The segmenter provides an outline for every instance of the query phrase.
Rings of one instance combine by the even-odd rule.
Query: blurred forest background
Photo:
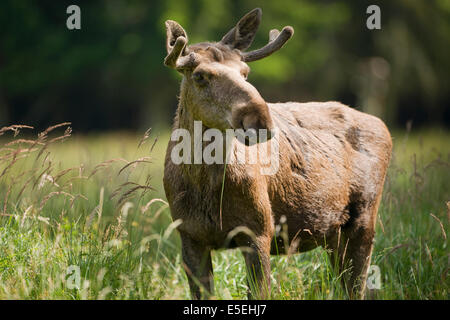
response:
[[[188,32],[190,43],[208,40],[217,41],[247,12],[256,7],[263,8],[263,20],[252,48],[262,47],[267,41],[269,29],[292,25],[296,33],[285,47],[271,57],[250,64],[252,71],[249,78],[267,101],[315,101],[336,100],[381,117],[392,127],[403,127],[411,119],[414,127],[450,126],[450,93],[449,86],[450,56],[450,0],[347,1],[313,0],[256,1],[202,0],[129,1],[121,0],[78,1],[46,0],[32,1],[2,0],[0,4],[0,126],[12,124],[26,124],[41,128],[64,121],[71,121],[75,132],[84,132],[121,129],[140,130],[153,126],[167,127],[171,122],[177,103],[178,84],[181,77],[175,72],[164,67],[163,60],[166,54],[164,20],[171,19],[178,21]],[[366,7],[375,3],[381,7],[381,30],[367,30],[366,25]],[[72,3],[81,7],[81,30],[70,31],[66,28],[67,8]]]
[[[267,101],[319,101],[336,100],[380,117],[388,124],[395,143],[379,212],[372,263],[381,269],[381,289],[372,291],[370,299],[449,299],[449,266],[448,233],[450,222],[450,87],[450,0],[339,0],[240,0],[85,0],[0,0],[0,299],[189,299],[187,280],[181,264],[181,244],[175,228],[181,221],[172,221],[163,189],[163,167],[170,126],[175,111],[181,75],[162,64],[166,55],[164,20],[177,20],[187,31],[190,42],[217,41],[246,13],[256,7],[263,8],[263,18],[252,49],[266,45],[270,29],[291,25],[296,30],[293,38],[280,50],[268,58],[249,64],[252,69],[249,78]],[[271,299],[346,299],[340,283],[341,275],[334,274],[325,251],[319,249],[300,255],[271,258],[273,282]],[[218,299],[245,299],[247,290],[244,258],[233,250],[212,253]],[[66,8],[74,3],[81,7],[81,30],[68,30]],[[367,30],[367,7],[373,3],[381,8],[381,30]],[[82,284],[80,291],[69,286],[68,269],[80,266]],[[2,128],[14,124],[24,124],[35,128],[16,127]]]

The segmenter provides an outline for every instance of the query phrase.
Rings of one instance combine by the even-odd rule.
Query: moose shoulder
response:
[[[179,105],[172,130],[184,129],[193,134],[195,121],[201,121],[203,131],[213,128],[218,130],[241,129],[247,132],[257,132],[262,129],[278,133],[275,137],[279,167],[272,175],[260,173],[260,159],[255,163],[212,164],[174,163],[171,158],[174,141],[169,142],[165,163],[164,186],[173,218],[182,220],[179,230],[182,242],[183,265],[187,274],[193,298],[201,298],[213,293],[213,273],[210,253],[212,249],[242,247],[247,267],[250,297],[267,298],[270,293],[270,255],[306,251],[321,245],[330,250],[330,259],[338,259],[338,273],[344,272],[343,283],[351,298],[363,297],[367,270],[370,262],[376,217],[392,146],[390,135],[384,123],[376,117],[360,112],[336,102],[284,103],[267,103],[250,83],[246,81],[249,70],[247,63],[266,57],[282,47],[293,34],[292,27],[285,27],[282,31],[272,30],[269,36],[269,43],[260,49],[244,53],[251,43],[261,20],[261,9],[256,9],[245,15],[218,43],[203,43],[187,46],[187,35],[183,28],[174,21],[166,21],[168,54],[165,60],[166,65],[175,69],[183,75]],[[254,148],[244,143],[244,148]]]

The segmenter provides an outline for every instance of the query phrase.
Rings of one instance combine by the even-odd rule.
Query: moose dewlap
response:
[[[175,21],[166,21],[167,37],[167,56],[164,63],[182,74],[179,103],[173,126],[173,132],[181,129],[192,137],[196,134],[217,138],[222,134],[225,142],[227,130],[241,130],[258,138],[252,142],[232,137],[235,143],[218,145],[213,154],[230,145],[232,150],[224,150],[224,154],[232,155],[276,139],[276,147],[270,150],[276,154],[277,168],[268,174],[260,170],[268,164],[263,156],[254,161],[221,162],[217,161],[195,161],[195,152],[186,152],[208,146],[208,141],[189,139],[190,148],[182,149],[179,161],[173,161],[174,148],[179,147],[176,139],[169,142],[165,161],[164,186],[173,219],[183,220],[178,229],[181,237],[183,262],[193,298],[207,297],[213,293],[213,273],[210,250],[241,247],[247,266],[250,297],[267,298],[270,293],[270,254],[281,254],[307,251],[319,246],[327,248],[339,274],[343,273],[343,285],[352,299],[364,296],[367,270],[370,264],[376,217],[392,147],[389,131],[380,119],[335,102],[285,103],[267,103],[256,89],[246,80],[250,69],[246,63],[264,58],[280,49],[293,34],[292,26],[270,31],[268,45],[253,51],[246,51],[254,39],[262,14],[260,9],[255,9],[243,17],[219,42],[207,42],[189,45],[186,31]],[[261,137],[260,132],[278,133]],[[213,136],[206,133],[215,128]]]

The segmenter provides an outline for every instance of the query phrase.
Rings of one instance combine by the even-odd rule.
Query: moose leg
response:
[[[375,234],[375,229],[378,210],[381,201],[384,179],[379,185],[378,194],[372,201],[368,201],[368,205],[359,207],[357,210],[356,217],[350,227],[347,231],[348,235],[348,244],[346,252],[348,261],[351,261],[352,267],[350,278],[347,282],[347,286],[350,298],[359,299],[364,299],[368,272],[370,266],[373,247],[373,242]]]
[[[373,244],[372,246],[374,232],[369,230],[361,230],[355,237],[349,240],[346,255],[348,256],[343,259],[348,262],[351,268],[350,273],[346,280],[346,286],[350,299],[364,299],[368,269],[370,265],[372,250]]]
[[[246,263],[247,273],[247,282],[249,287],[248,298],[251,299],[267,299],[270,295],[270,241],[262,237],[254,239],[245,241],[245,243],[240,243],[241,249]]]
[[[342,277],[342,281],[350,299],[364,299],[368,269],[370,265],[373,243],[375,232],[375,222],[378,205],[373,208],[362,210],[360,214],[357,214],[357,218],[350,222],[350,224],[343,226],[330,243],[329,248],[332,250],[329,256],[332,264]]]
[[[201,299],[213,294],[214,287],[213,271],[211,257],[211,249],[195,241],[188,236],[181,234],[183,266],[188,278],[192,299]]]

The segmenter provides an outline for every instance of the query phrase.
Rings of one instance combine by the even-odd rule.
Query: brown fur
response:
[[[377,212],[392,146],[389,132],[383,122],[375,117],[355,110],[337,102],[283,103],[266,103],[255,88],[246,81],[247,66],[241,59],[239,52],[221,43],[203,43],[188,47],[186,54],[195,52],[197,62],[194,68],[182,70],[183,76],[179,106],[175,118],[173,129],[184,128],[193,133],[193,120],[203,120],[205,130],[212,127],[222,130],[229,128],[279,128],[279,170],[272,176],[262,175],[259,171],[260,164],[229,164],[226,168],[222,211],[220,215],[220,202],[224,165],[190,164],[175,165],[171,160],[170,155],[175,142],[169,142],[165,161],[164,186],[173,219],[182,219],[183,223],[178,228],[182,242],[182,255],[193,297],[198,298],[213,293],[213,273],[210,252],[214,249],[237,247],[248,248],[243,250],[249,276],[252,297],[267,298],[270,287],[270,255],[306,251],[321,245],[332,250],[330,258],[337,262],[338,273],[351,266],[343,281],[351,298],[363,297],[367,271],[370,261]],[[192,79],[195,72],[206,72],[207,90]],[[276,226],[285,220],[288,242],[281,233],[276,233]]]

